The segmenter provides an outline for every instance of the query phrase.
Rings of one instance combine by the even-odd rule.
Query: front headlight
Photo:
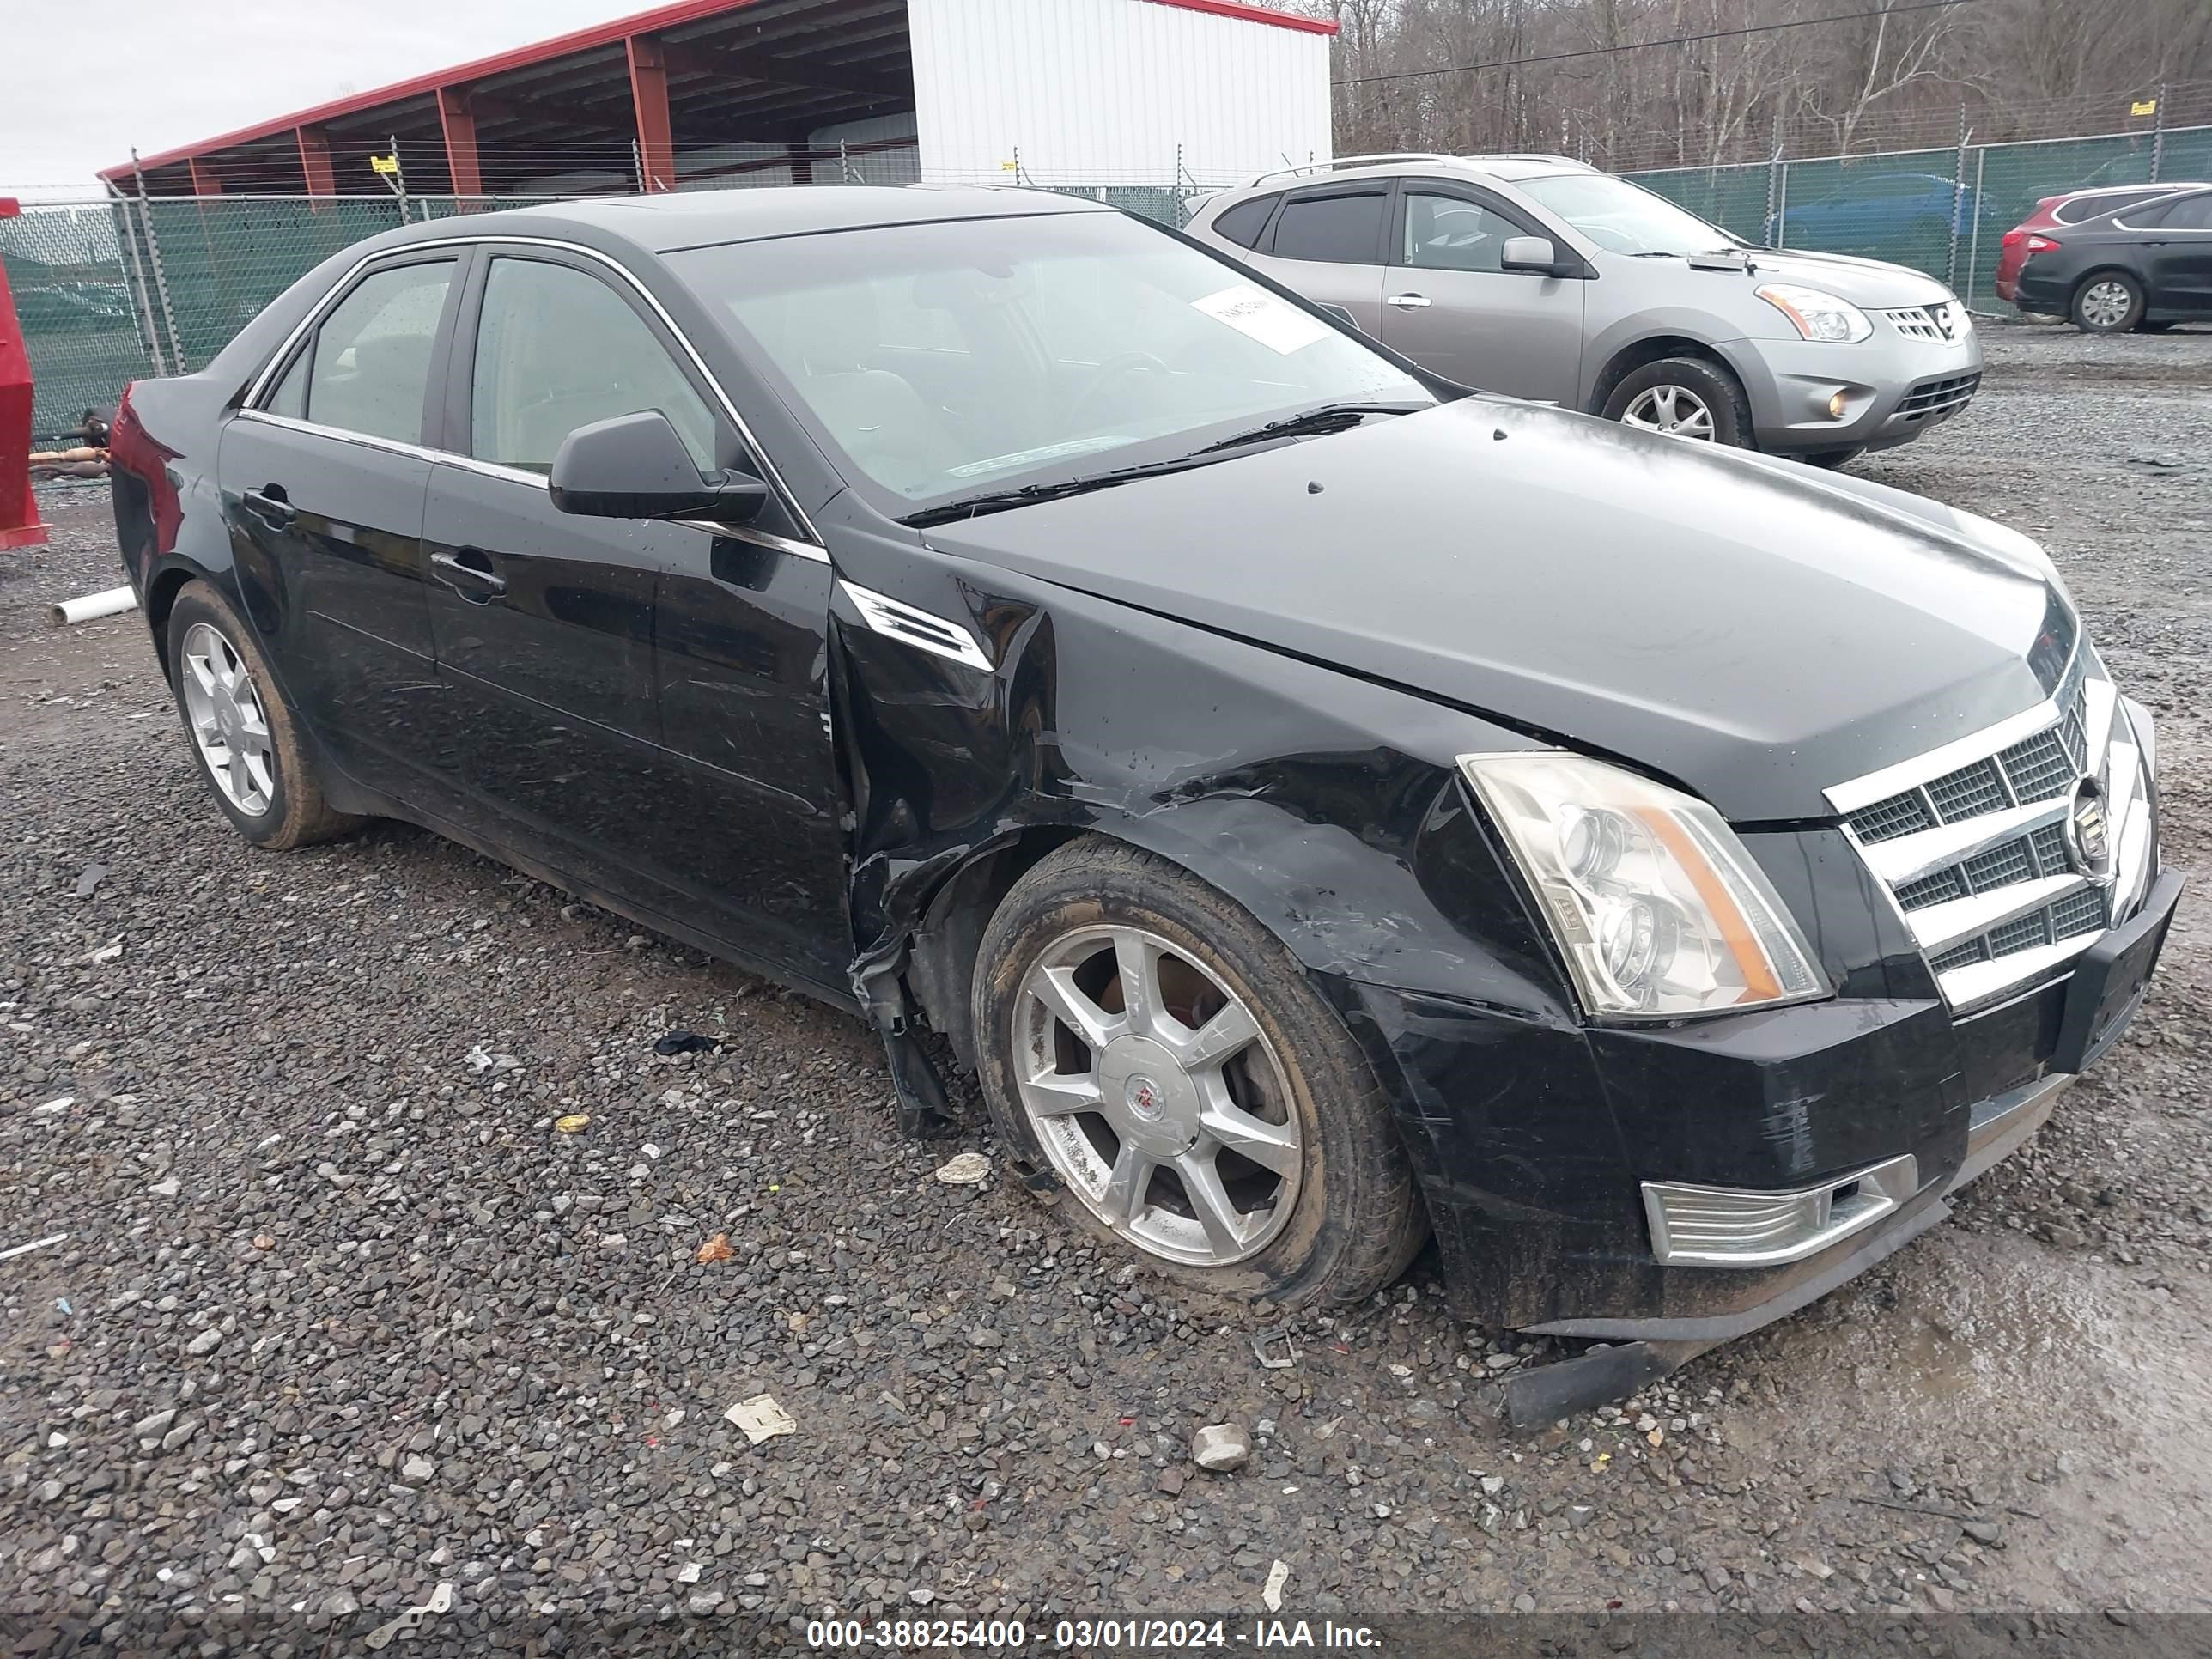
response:
[[[1826,343],[1856,343],[1870,337],[1873,327],[1865,314],[1852,304],[1824,291],[1792,284],[1769,284],[1756,289],[1757,295],[1784,313],[1806,340]]]
[[[1679,1016],[1730,1011],[1826,995],[1831,988],[1785,906],[1729,827],[1704,802],[1611,764],[1556,751],[1459,757],[1462,772],[1521,864],[1589,1011],[1601,1015]]]

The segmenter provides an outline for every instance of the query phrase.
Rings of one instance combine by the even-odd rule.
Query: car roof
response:
[[[2212,187],[2201,181],[2169,181],[2162,180],[2102,185],[2061,193],[2052,199],[2068,201],[2106,194],[2140,192],[2143,191],[2182,192]]]
[[[896,225],[1009,216],[1117,210],[1103,204],[1042,191],[981,186],[877,186],[835,185],[688,191],[621,197],[591,198],[437,221],[417,241],[508,234],[526,236],[590,228],[658,254],[684,248]]]
[[[1469,174],[1510,183],[1566,173],[1596,173],[1601,170],[1571,157],[1547,154],[1492,153],[1460,155],[1410,152],[1401,154],[1352,156],[1273,170],[1257,176],[1227,197],[1263,188],[1279,190],[1352,179],[1395,176],[1407,173]]]

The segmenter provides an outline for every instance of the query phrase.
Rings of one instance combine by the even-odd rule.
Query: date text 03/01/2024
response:
[[[1224,1619],[1062,1620],[1033,1630],[1019,1620],[830,1620],[809,1622],[805,1634],[808,1648],[828,1651],[956,1650],[1020,1651],[1034,1644],[1059,1651],[1187,1650],[1243,1647],[1256,1650],[1297,1649],[1372,1650],[1380,1647],[1382,1637],[1370,1626],[1269,1618],[1239,1626]]]

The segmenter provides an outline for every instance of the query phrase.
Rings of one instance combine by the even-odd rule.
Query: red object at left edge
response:
[[[42,544],[48,540],[48,526],[39,520],[37,503],[30,486],[28,469],[31,435],[33,377],[22,331],[15,308],[3,262],[0,260],[0,550]],[[21,210],[15,198],[0,198],[0,218],[15,217]]]

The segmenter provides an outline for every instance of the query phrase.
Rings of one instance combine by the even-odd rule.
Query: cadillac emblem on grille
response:
[[[2083,778],[2075,787],[2064,825],[2066,842],[2076,866],[2082,872],[2099,881],[2110,880],[2112,872],[2109,830],[2101,790],[2094,779]]]

